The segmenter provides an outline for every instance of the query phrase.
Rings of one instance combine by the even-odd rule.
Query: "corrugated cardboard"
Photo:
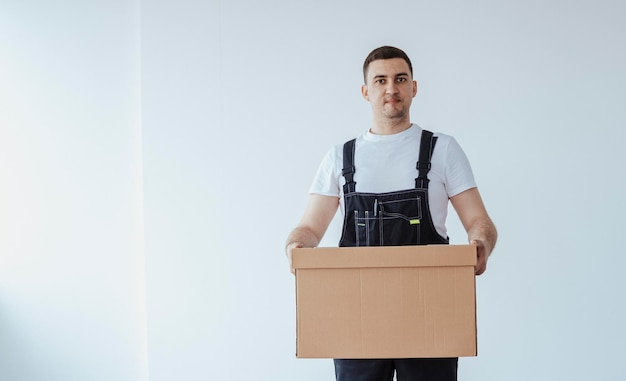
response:
[[[477,355],[476,330],[475,279],[476,249],[471,245],[429,245],[421,246],[295,249],[293,253],[293,263],[296,273],[297,333],[297,358],[412,358],[473,356]]]

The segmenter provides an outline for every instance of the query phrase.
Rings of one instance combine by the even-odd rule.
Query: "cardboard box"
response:
[[[475,277],[476,249],[471,245],[429,245],[425,246],[404,246],[296,249],[293,253],[293,264],[296,272],[297,358],[413,358],[477,356],[476,327]]]

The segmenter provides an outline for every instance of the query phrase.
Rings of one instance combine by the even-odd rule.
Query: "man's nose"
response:
[[[391,81],[387,83],[386,89],[386,93],[391,94],[396,94],[398,91],[397,85],[395,82]]]

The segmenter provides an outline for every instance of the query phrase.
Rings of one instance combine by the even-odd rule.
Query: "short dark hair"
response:
[[[411,62],[407,54],[402,50],[398,48],[390,46],[382,46],[373,50],[366,58],[364,62],[363,69],[363,74],[365,83],[367,83],[367,74],[370,63],[376,60],[398,58],[404,59],[408,65],[412,76],[413,76],[413,70]]]

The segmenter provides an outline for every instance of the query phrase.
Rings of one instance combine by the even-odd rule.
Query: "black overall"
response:
[[[346,182],[343,187],[345,207],[343,230],[339,245],[343,247],[366,246],[391,246],[437,244],[448,244],[449,240],[441,236],[436,230],[431,216],[428,199],[428,180],[427,175],[431,167],[431,158],[437,139],[432,132],[423,129],[416,171],[415,188],[400,191],[381,193],[360,193],[356,191],[356,183],[353,178],[355,171],[354,159],[356,139],[346,142],[343,148],[343,168],[342,173]],[[450,359],[392,359],[370,360],[335,359],[335,369],[337,381],[391,381],[396,370],[398,381],[423,380],[451,381],[457,379],[457,358]]]

